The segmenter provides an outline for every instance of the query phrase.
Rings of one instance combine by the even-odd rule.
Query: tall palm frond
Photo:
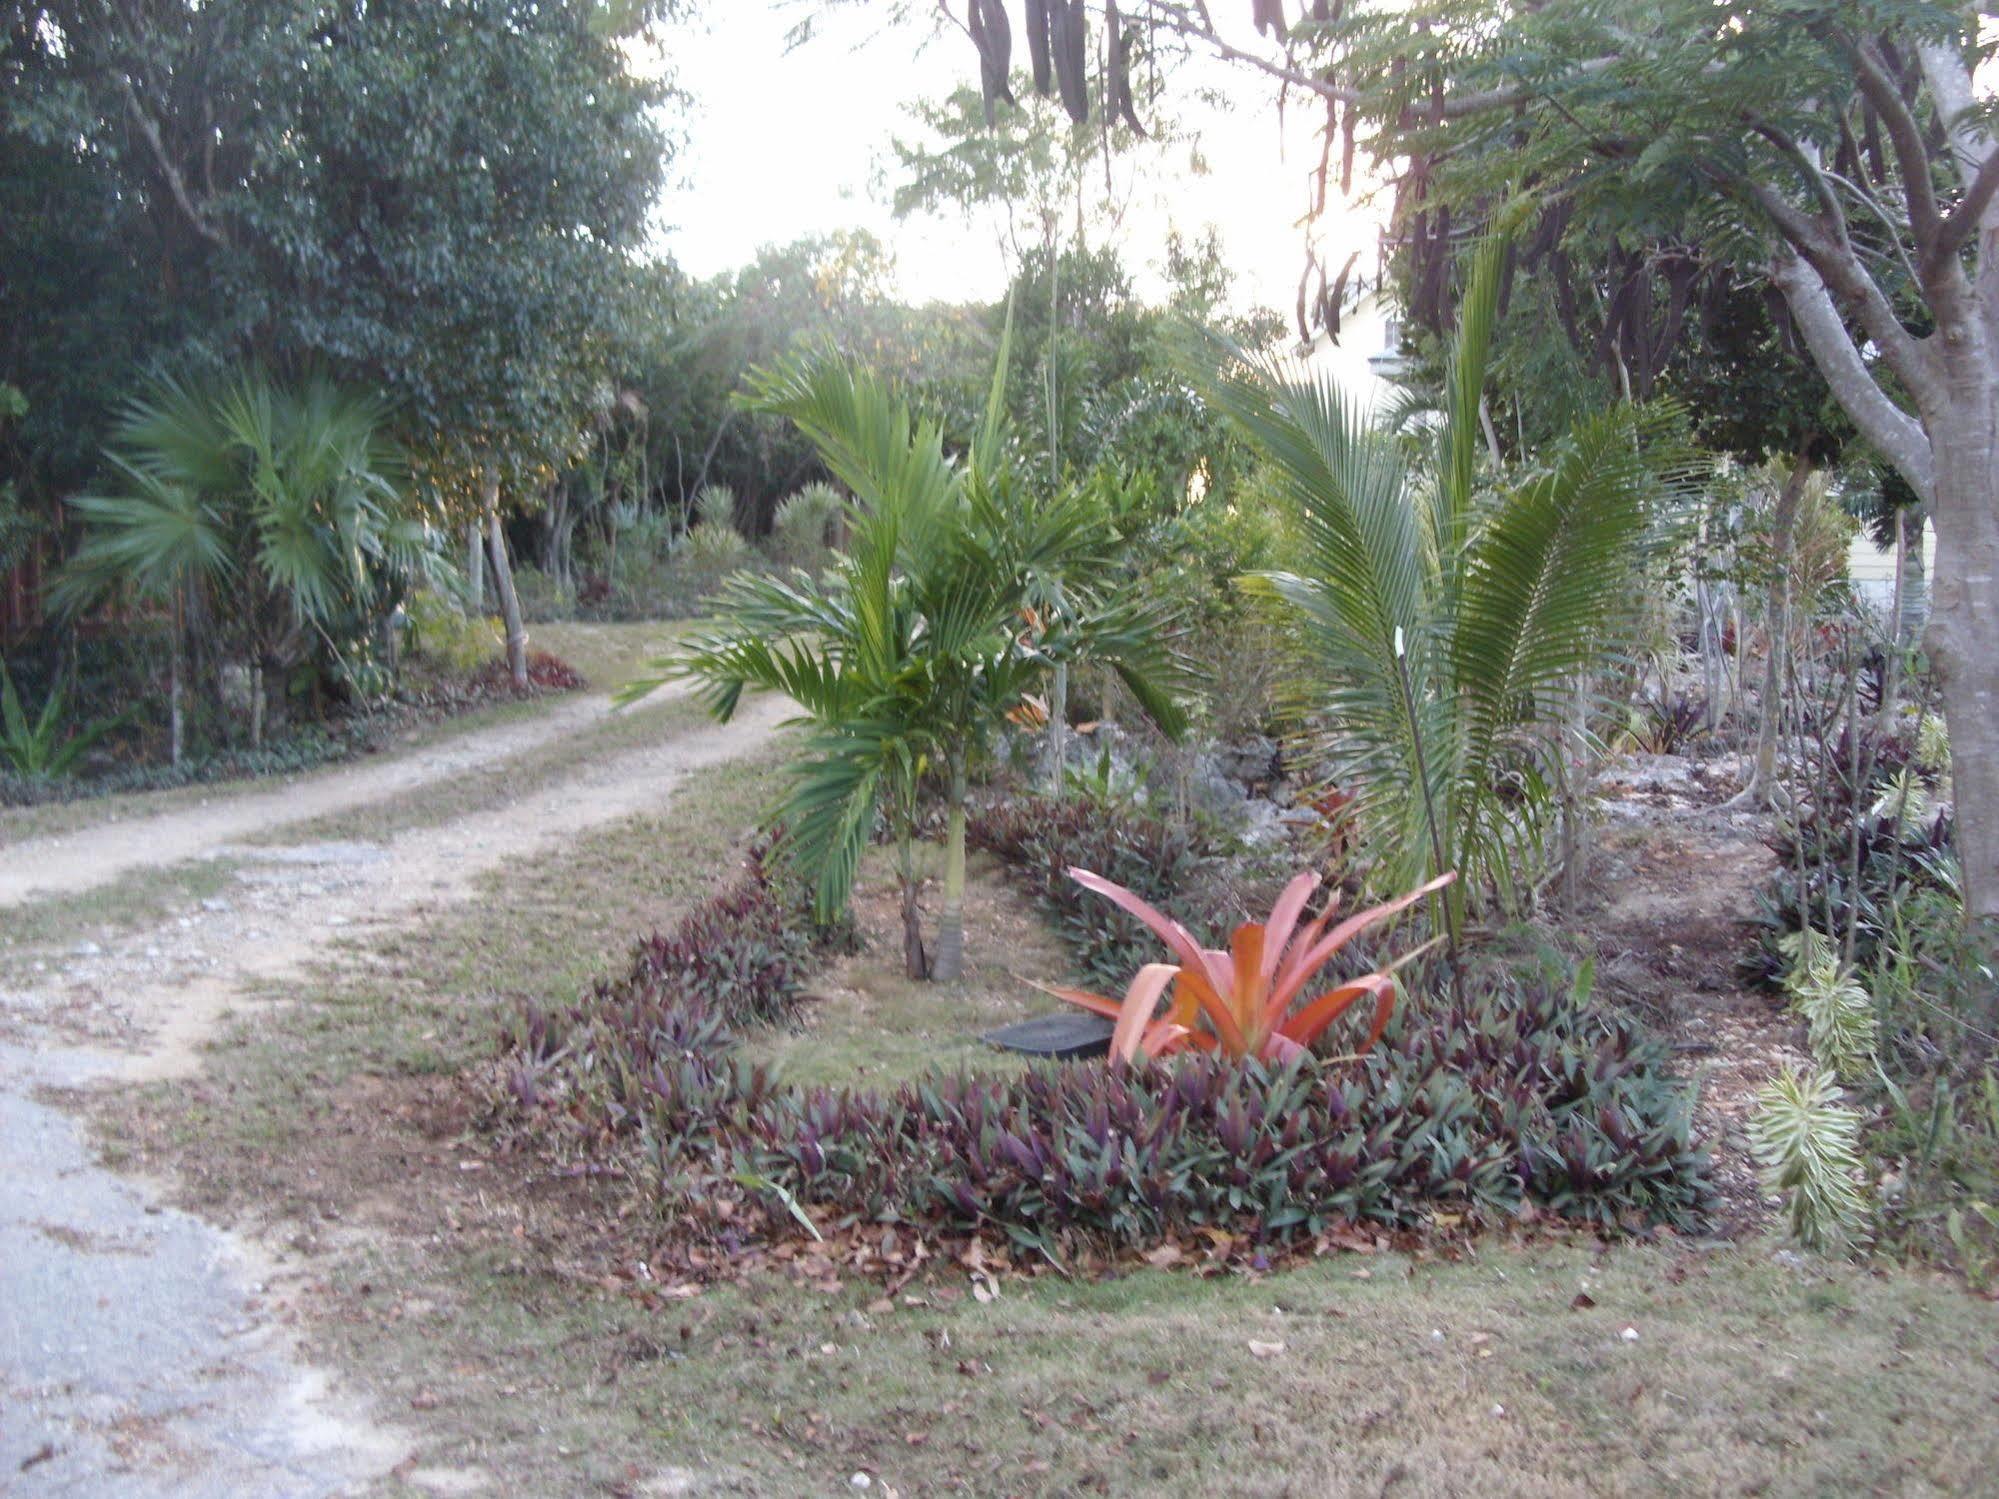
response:
[[[1332,382],[1210,342],[1194,370],[1208,400],[1232,420],[1270,465],[1296,514],[1303,551],[1297,569],[1244,579],[1247,589],[1281,605],[1295,620],[1302,649],[1297,709],[1372,838],[1381,880],[1402,888],[1456,868],[1468,893],[1518,894],[1538,879],[1542,820],[1556,772],[1556,736],[1546,731],[1555,696],[1591,674],[1616,646],[1632,578],[1690,475],[1674,411],[1620,406],[1583,420],[1538,464],[1520,473],[1490,473],[1479,413],[1505,240],[1492,235],[1476,250],[1462,301],[1432,461],[1412,465],[1408,447],[1354,408]]]

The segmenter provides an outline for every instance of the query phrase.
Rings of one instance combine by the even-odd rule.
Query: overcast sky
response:
[[[741,265],[762,245],[842,228],[870,228],[893,248],[902,293],[912,299],[994,297],[1003,286],[1004,262],[990,225],[927,217],[896,224],[874,179],[888,158],[891,136],[917,134],[905,107],[975,78],[975,56],[961,35],[929,43],[921,27],[885,28],[862,9],[837,11],[814,41],[787,56],[783,39],[799,11],[781,0],[740,0],[708,8],[707,20],[675,38],[672,47],[680,81],[692,96],[686,151],[676,164],[682,180],[661,205],[662,244],[687,270],[703,276]],[[1303,259],[1297,221],[1308,203],[1308,173],[1316,162],[1316,109],[1295,109],[1288,134],[1281,132],[1271,90],[1257,78],[1216,65],[1201,76],[1240,102],[1233,112],[1195,105],[1184,116],[1211,171],[1203,176],[1187,170],[1192,150],[1180,151],[1133,200],[1119,235],[1127,262],[1141,277],[1160,260],[1169,223],[1191,236],[1211,222],[1221,229],[1228,264],[1240,279],[1236,301],[1290,308]],[[1324,225],[1320,239],[1337,250],[1373,243],[1373,219],[1357,212]]]

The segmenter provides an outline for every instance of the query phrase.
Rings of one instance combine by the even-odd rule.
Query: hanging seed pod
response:
[[[1121,23],[1115,0],[1106,0],[1105,20],[1108,41],[1107,84],[1107,113],[1123,121],[1137,136],[1146,137],[1146,132],[1136,114],[1129,73],[1132,32]]]
[[[981,91],[986,121],[989,126],[995,123],[995,101],[1003,99],[1010,104],[1015,102],[1008,86],[1011,54],[1011,32],[1003,0],[968,0],[968,29],[980,56]]]
[[[1027,40],[1035,92],[1038,96],[1048,97],[1053,89],[1050,0],[1027,0],[1025,11]]]
[[[1288,39],[1288,28],[1284,16],[1282,0],[1252,0],[1252,17],[1259,35],[1273,32],[1278,41],[1282,42]]]
[[[1087,66],[1087,41],[1084,12],[1084,0],[1048,0],[1052,11],[1056,13],[1054,65],[1064,108],[1076,124],[1086,123],[1089,117],[1089,104]]]

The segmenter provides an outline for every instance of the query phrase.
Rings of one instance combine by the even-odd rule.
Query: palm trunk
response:
[[[185,623],[182,594],[178,586],[174,592],[170,623],[170,703],[171,764],[176,771],[183,767],[185,757],[184,650]]]
[[[963,749],[955,749],[950,756],[943,902],[939,925],[937,953],[931,976],[950,983],[962,977],[964,940],[964,899],[966,879],[966,775]]]
[[[1065,661],[1057,664],[1054,671],[1049,710],[1048,738],[1049,774],[1048,792],[1052,799],[1061,800],[1065,785],[1069,674],[1069,664]]]
[[[251,716],[251,746],[253,750],[261,750],[264,741],[266,708],[263,660],[259,657],[253,659],[249,674],[249,685]]]
[[[903,933],[904,971],[907,978],[920,981],[929,977],[929,964],[923,940],[913,846],[913,834],[908,822],[900,825],[897,838],[899,887]]]
[[[485,517],[494,584],[503,615],[508,663],[513,684],[517,690],[526,690],[530,684],[527,659],[528,636],[513,581],[499,509],[497,475],[489,474],[486,482]]]

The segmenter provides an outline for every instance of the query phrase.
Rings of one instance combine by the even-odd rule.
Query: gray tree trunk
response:
[[[494,585],[504,621],[507,656],[510,674],[515,688],[525,690],[530,684],[527,659],[528,636],[517,593],[514,586],[498,504],[498,481],[496,476],[488,476],[485,498],[485,517]]]
[[[485,551],[484,526],[482,520],[470,522],[467,532],[466,576],[470,606],[475,614],[483,614],[485,607]]]
[[[1990,376],[1980,389],[1963,389],[1970,381],[1951,383],[1963,396],[1951,413],[1928,420],[1937,472],[1933,508],[1938,540],[1932,610],[1925,640],[1939,679],[1952,752],[1956,838],[1967,917],[1983,929],[1988,946],[1999,936],[1999,400]]]

